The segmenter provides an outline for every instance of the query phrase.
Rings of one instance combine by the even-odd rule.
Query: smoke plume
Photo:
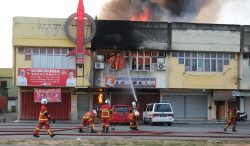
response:
[[[98,19],[117,20],[132,20],[153,21],[178,22],[182,21],[183,22],[208,22],[212,23],[216,21],[218,12],[220,6],[219,3],[220,0],[110,0],[105,4],[98,17]],[[144,19],[140,19],[141,16]],[[149,20],[144,20],[147,18]]]

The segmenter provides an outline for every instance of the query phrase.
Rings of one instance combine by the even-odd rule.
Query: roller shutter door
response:
[[[162,102],[169,102],[172,106],[174,113],[174,117],[177,119],[207,119],[207,96],[201,95],[163,95],[162,98]]]
[[[170,103],[173,109],[174,113],[174,117],[178,119],[184,119],[185,117],[185,103],[184,96],[170,95],[164,95],[162,99],[162,102],[166,102]]]
[[[77,97],[77,117],[78,119],[82,119],[83,113],[87,112],[88,110],[89,112],[90,99],[90,95],[88,94],[78,94]]]
[[[245,112],[246,112],[248,116],[248,121],[250,119],[250,115],[249,117],[250,113],[250,97],[245,97]]]
[[[186,118],[189,119],[207,119],[207,100],[206,96],[198,95],[194,95],[190,96],[186,96]]]
[[[20,119],[23,120],[31,120],[38,119],[39,113],[41,108],[41,104],[36,102],[34,102],[34,96],[33,92],[21,92],[21,96],[20,113]],[[68,93],[66,93],[62,92],[62,98],[61,102],[54,102],[48,103],[47,108],[49,114],[57,120],[68,120],[70,119],[71,107],[71,96],[70,92]]]

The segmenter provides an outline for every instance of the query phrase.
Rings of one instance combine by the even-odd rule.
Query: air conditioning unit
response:
[[[166,70],[166,64],[162,63],[158,63],[160,64],[157,64],[157,70],[163,71]]]
[[[104,69],[104,63],[98,62],[96,62],[95,65],[95,69]]]

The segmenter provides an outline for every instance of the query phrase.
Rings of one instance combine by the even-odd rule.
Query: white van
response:
[[[170,103],[150,103],[152,104],[147,104],[143,111],[143,117],[144,123],[150,123],[148,124],[153,125],[155,123],[167,123],[168,126],[171,126],[174,121],[174,115],[172,107]]]

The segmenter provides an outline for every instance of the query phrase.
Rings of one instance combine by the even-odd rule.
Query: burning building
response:
[[[131,104],[132,101],[138,99],[142,107],[149,102],[160,102],[160,88],[168,88],[166,65],[167,64],[166,55],[170,48],[169,41],[169,24],[165,22],[149,22],[127,21],[96,20],[97,30],[96,35],[92,43],[92,49],[95,50],[96,55],[95,64],[95,68],[93,86],[96,88],[103,88],[106,93],[110,94],[112,104],[120,104],[121,99],[123,104]],[[133,89],[130,88],[136,88],[136,94],[133,94]]]
[[[69,52],[73,49],[75,44],[69,41],[65,34],[63,25],[67,19],[15,17],[13,28],[14,71],[15,78],[19,89],[19,119],[35,119],[37,116],[35,111],[38,111],[38,103],[34,103],[34,90],[47,92],[47,88],[51,93],[55,88],[61,92],[61,100],[56,100],[51,105],[50,109],[57,119],[66,120],[73,120],[81,118],[81,114],[89,109],[96,108],[107,98],[111,99],[111,104],[131,104],[135,99],[140,103],[140,113],[147,103],[158,102],[171,102],[177,119],[222,119],[226,113],[227,108],[234,105],[242,105],[244,101],[231,95],[231,91],[239,89],[239,81],[237,77],[239,72],[239,58],[241,46],[241,26],[233,25],[205,24],[176,22],[170,23],[172,21],[187,21],[197,22],[208,6],[216,1],[180,0],[175,1],[163,0],[113,0],[105,6],[103,12],[96,21],[96,34],[90,45],[85,43],[85,47],[91,49],[93,54],[92,58],[84,56],[84,63],[81,67],[76,65],[74,56],[69,56]],[[66,86],[66,75],[72,70],[77,84]],[[24,69],[29,82],[18,83],[18,77]],[[34,81],[43,77],[47,80],[44,85]],[[59,78],[58,83],[51,82],[51,79],[47,78],[47,74],[55,79]],[[70,28],[71,33],[75,33],[74,24]],[[44,90],[36,90],[40,87]],[[248,84],[244,85],[245,90]]]

